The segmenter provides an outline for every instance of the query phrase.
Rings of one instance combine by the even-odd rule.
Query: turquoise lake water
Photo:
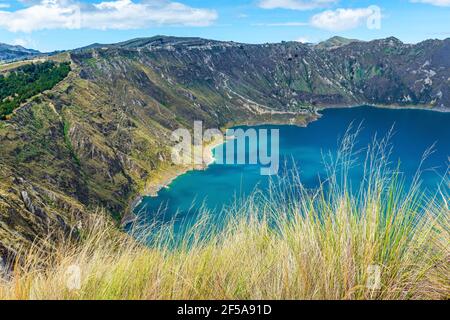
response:
[[[323,153],[336,153],[339,142],[351,124],[355,127],[361,124],[361,132],[358,136],[357,149],[366,147],[372,140],[375,134],[382,138],[394,125],[394,134],[391,140],[393,151],[391,161],[396,166],[400,160],[400,169],[407,181],[416,173],[423,153],[434,144],[434,152],[425,162],[423,168],[428,169],[422,176],[424,187],[432,190],[442,179],[448,168],[450,152],[450,113],[443,113],[421,110],[397,110],[365,107],[338,109],[328,109],[321,112],[323,117],[304,128],[286,125],[272,126],[260,126],[254,128],[279,129],[280,174],[295,165],[304,184],[311,188],[317,187],[320,176],[324,177]],[[180,225],[186,221],[194,222],[201,206],[213,213],[220,213],[221,209],[234,203],[236,199],[242,199],[257,188],[261,190],[267,189],[270,177],[260,175],[260,165],[238,165],[212,164],[204,171],[192,171],[175,179],[169,188],[161,190],[157,197],[145,197],[135,210],[143,220],[163,222],[175,220]],[[361,168],[355,167],[352,184],[357,184],[360,178]],[[364,153],[359,158],[364,161]],[[226,143],[235,143],[231,140]],[[247,150],[248,153],[256,150]]]

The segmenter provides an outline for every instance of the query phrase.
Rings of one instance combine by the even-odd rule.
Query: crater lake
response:
[[[279,129],[279,145],[280,165],[278,176],[293,170],[297,171],[303,184],[309,188],[315,188],[326,178],[325,161],[337,153],[340,143],[347,131],[354,132],[359,128],[354,148],[356,154],[352,157],[355,161],[349,175],[350,184],[356,187],[360,183],[367,147],[373,143],[375,137],[380,141],[391,132],[392,136],[386,148],[392,148],[389,165],[394,169],[399,168],[400,174],[406,185],[410,184],[420,166],[423,155],[430,147],[433,151],[422,164],[421,184],[432,193],[441,182],[448,171],[450,150],[450,114],[425,110],[411,109],[392,109],[361,106],[362,107],[326,109],[320,112],[322,117],[304,127],[289,125],[263,125],[254,128]],[[261,165],[253,165],[221,164],[213,163],[204,170],[198,171],[191,171],[178,177],[166,188],[159,191],[157,197],[144,197],[135,209],[140,221],[149,221],[161,223],[172,221],[177,231],[184,230],[184,226],[194,224],[201,213],[206,211],[212,215],[226,213],[226,208],[235,205],[257,190],[264,193],[277,176],[264,176],[260,174]],[[246,153],[257,152],[247,146]],[[233,139],[224,143],[236,143]],[[215,152],[222,146],[217,146]]]

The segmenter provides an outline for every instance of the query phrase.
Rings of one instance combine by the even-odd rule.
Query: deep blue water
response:
[[[371,142],[375,134],[383,138],[394,125],[394,134],[391,140],[393,151],[391,160],[395,167],[400,160],[400,168],[407,182],[416,172],[424,151],[435,143],[434,152],[424,164],[424,169],[433,169],[425,172],[422,177],[425,188],[433,189],[442,179],[440,175],[446,174],[450,152],[450,113],[442,113],[420,110],[398,110],[358,107],[359,108],[329,109],[322,112],[323,117],[304,128],[293,126],[261,126],[256,128],[279,129],[281,172],[295,165],[305,185],[312,188],[317,186],[319,176],[324,176],[323,153],[336,154],[339,141],[351,124],[355,127],[362,123],[361,131],[358,136],[357,149],[365,147]],[[257,188],[263,190],[268,187],[269,177],[260,175],[260,165],[237,165],[213,164],[204,171],[193,171],[179,177],[166,189],[161,190],[157,198],[145,197],[136,210],[143,218],[162,222],[172,220],[176,214],[177,221],[194,220],[201,206],[213,212],[219,213],[224,206],[230,205],[237,199],[241,199]],[[360,178],[360,171],[355,170],[352,183],[357,184]],[[365,154],[361,154],[361,162]]]

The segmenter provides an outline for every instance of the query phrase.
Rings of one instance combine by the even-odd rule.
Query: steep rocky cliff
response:
[[[82,227],[83,217],[103,207],[119,221],[135,197],[146,190],[166,171],[175,170],[170,161],[170,132],[180,126],[190,128],[195,120],[203,120],[206,127],[222,127],[235,123],[279,122],[305,124],[315,118],[315,108],[361,104],[408,105],[447,110],[450,106],[450,40],[430,40],[414,45],[403,44],[395,38],[366,42],[351,41],[337,45],[308,45],[292,42],[276,44],[253,45],[188,38],[155,37],[134,40],[112,45],[95,45],[52,58],[70,61],[72,70],[67,78],[53,88],[28,101],[15,111],[7,121],[0,121],[0,255],[14,252],[52,231],[52,236],[76,236]]]

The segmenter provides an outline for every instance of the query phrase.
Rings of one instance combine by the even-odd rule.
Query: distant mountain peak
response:
[[[156,35],[158,36],[136,38],[118,43],[106,44],[95,43],[88,46],[84,47],[74,50],[75,51],[92,49],[105,48],[111,48],[130,49],[134,50],[138,49],[143,49],[170,48],[175,46],[192,47],[202,47],[210,45],[229,44],[234,42],[225,42],[214,40],[205,39],[198,37],[180,37],[172,36]]]
[[[37,51],[38,50],[23,48],[25,47],[18,45],[11,45],[3,43],[0,43],[0,62],[5,62],[19,60],[27,58],[41,54],[41,52]]]
[[[403,45],[404,43],[400,40],[397,38],[393,36],[389,37],[385,39],[381,39],[380,41],[384,42],[390,45]]]
[[[138,38],[119,43],[114,45],[123,48],[134,48],[132,49],[141,48],[163,47],[178,46],[201,46],[209,44],[227,43],[219,41],[206,39],[195,37],[183,37],[167,36],[159,35],[147,38]]]

